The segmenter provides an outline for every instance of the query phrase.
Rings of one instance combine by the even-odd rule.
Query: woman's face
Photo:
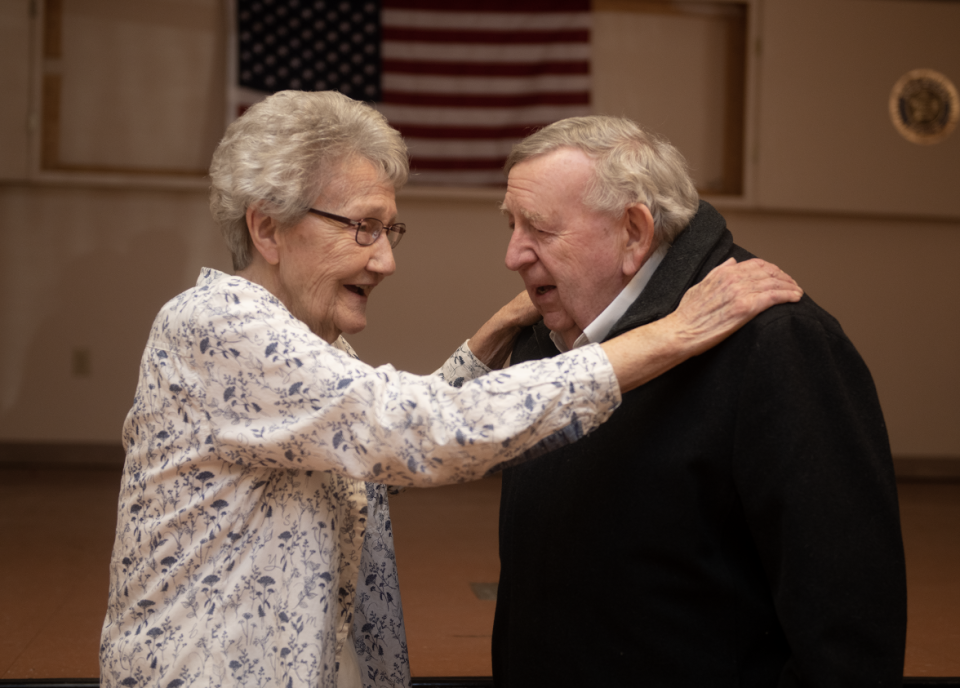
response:
[[[281,232],[278,237],[280,291],[277,295],[296,317],[306,323],[314,333],[331,343],[342,333],[355,334],[366,326],[365,307],[373,288],[396,269],[393,254],[385,232],[370,246],[360,246],[355,239],[356,230],[313,214],[307,214],[298,224]],[[334,180],[313,203],[312,207],[351,219],[376,218],[389,225],[395,223],[397,214],[394,187],[382,179],[370,161],[358,158],[344,162]]]

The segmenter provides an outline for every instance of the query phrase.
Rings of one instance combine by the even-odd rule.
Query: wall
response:
[[[193,284],[202,265],[225,269],[230,265],[207,213],[203,181],[38,173],[35,141],[37,31],[28,0],[0,2],[0,83],[8,97],[0,113],[0,426],[0,442],[115,442],[133,394],[138,360],[153,316],[165,300]],[[894,454],[901,457],[960,457],[960,275],[954,265],[960,253],[960,220],[947,213],[934,218],[913,209],[867,214],[868,208],[798,205],[796,188],[818,191],[812,180],[837,168],[853,176],[841,152],[834,163],[789,140],[790,115],[777,109],[793,78],[804,93],[809,80],[775,53],[760,61],[751,96],[759,122],[761,157],[750,161],[749,173],[762,182],[745,200],[718,200],[739,243],[792,273],[812,297],[837,316],[873,371],[888,421]],[[431,371],[493,311],[523,287],[501,262],[508,238],[496,191],[409,190],[402,193],[398,205],[410,232],[397,251],[398,273],[378,288],[370,301],[368,330],[351,339],[364,360],[424,373]],[[813,25],[797,0],[755,4],[765,17],[755,33],[798,17]],[[875,106],[855,89],[851,101],[830,100],[836,112]],[[854,31],[846,37],[850,54],[873,48]],[[860,2],[861,6],[949,5],[945,3]],[[859,166],[883,175],[884,161],[871,158]],[[956,194],[956,159],[950,157],[946,175]],[[761,87],[776,82],[775,100],[766,101]],[[790,44],[797,60],[815,48]],[[885,198],[892,192],[879,185],[875,191]],[[947,141],[955,152],[960,134]]]

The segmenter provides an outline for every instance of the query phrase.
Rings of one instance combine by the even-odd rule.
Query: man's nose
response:
[[[536,261],[536,255],[525,233],[521,228],[518,227],[513,230],[506,254],[505,263],[508,268],[513,271],[517,271],[526,266]]]
[[[369,271],[388,276],[394,273],[396,266],[392,248],[385,231],[372,245],[372,253],[367,265]]]

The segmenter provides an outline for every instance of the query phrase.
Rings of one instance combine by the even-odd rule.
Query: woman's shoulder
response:
[[[177,350],[194,345],[205,349],[204,342],[212,342],[255,326],[259,328],[265,326],[295,330],[302,325],[270,292],[242,277],[228,274],[209,268],[203,268],[195,285],[168,301],[161,309],[155,321],[151,338]]]

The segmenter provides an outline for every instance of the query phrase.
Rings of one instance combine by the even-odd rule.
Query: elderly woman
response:
[[[376,111],[336,93],[282,92],[255,106],[229,127],[213,158],[211,208],[233,256],[235,276],[203,269],[196,286],[167,303],[156,318],[143,356],[136,397],[123,429],[126,456],[101,653],[102,686],[408,686],[410,681],[385,485],[426,486],[474,480],[519,457],[531,457],[545,440],[556,445],[574,440],[606,420],[627,390],[715,343],[766,306],[800,297],[793,281],[763,262],[723,267],[687,298],[675,315],[616,340],[494,374],[486,364],[500,362],[519,326],[530,321],[531,309],[519,300],[501,311],[447,361],[438,376],[422,377],[360,363],[342,337],[365,328],[365,306],[374,288],[396,269],[392,252],[406,230],[396,219],[395,193],[408,174],[405,144]]]

